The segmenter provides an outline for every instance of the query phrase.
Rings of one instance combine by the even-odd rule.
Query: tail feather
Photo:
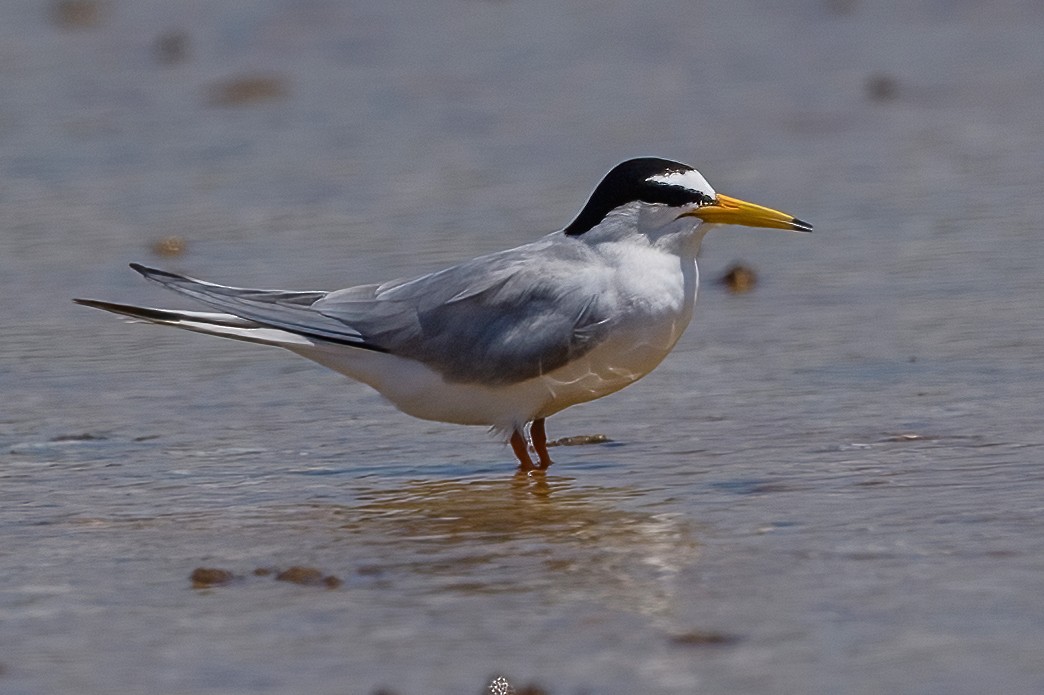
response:
[[[149,280],[221,311],[263,326],[300,335],[308,339],[323,340],[383,352],[383,348],[367,343],[366,339],[349,324],[315,310],[311,305],[328,294],[321,291],[307,291],[303,292],[241,288],[214,284],[132,262],[131,267]]]
[[[171,326],[199,333],[229,338],[242,341],[288,348],[296,346],[310,346],[316,343],[302,335],[282,329],[269,327],[231,314],[160,309],[115,303],[98,300],[77,298],[72,301],[78,304],[99,309],[127,317],[132,320]]]

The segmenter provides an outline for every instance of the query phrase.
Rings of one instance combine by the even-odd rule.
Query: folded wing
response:
[[[546,373],[586,353],[604,339],[609,329],[611,295],[607,272],[585,256],[591,252],[581,244],[555,244],[549,257],[550,241],[542,240],[529,245],[483,257],[412,280],[354,287],[332,292],[264,290],[222,286],[135,264],[131,266],[146,278],[226,313],[214,314],[179,312],[188,316],[204,316],[234,331],[203,330],[228,336],[245,327],[244,320],[255,329],[275,329],[307,338],[393,354],[421,362],[441,373],[449,381],[495,384],[513,383]],[[167,319],[178,313],[144,308],[135,318],[178,325]],[[125,305],[94,306],[130,315]],[[584,278],[578,278],[576,268],[584,268]]]

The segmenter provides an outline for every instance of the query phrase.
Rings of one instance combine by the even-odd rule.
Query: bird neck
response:
[[[695,258],[698,254],[703,240],[708,232],[722,225],[706,223],[701,223],[692,230],[684,241],[685,249],[685,253]]]

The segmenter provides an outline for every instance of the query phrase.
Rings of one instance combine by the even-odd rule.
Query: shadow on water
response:
[[[393,489],[374,487],[357,491],[358,505],[312,505],[308,517],[334,528],[331,553],[349,546],[358,576],[379,586],[422,595],[451,592],[486,594],[501,592],[545,592],[558,598],[625,599],[641,612],[657,612],[671,591],[672,580],[679,570],[697,561],[698,543],[691,523],[673,515],[628,508],[628,502],[642,494],[639,490],[578,484],[564,475],[530,478],[519,475],[512,478],[414,481]]]

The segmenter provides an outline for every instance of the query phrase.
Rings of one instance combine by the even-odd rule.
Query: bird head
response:
[[[567,236],[579,236],[597,229],[613,228],[617,231],[631,220],[634,231],[651,236],[682,235],[695,240],[695,246],[712,225],[728,224],[809,232],[813,229],[810,224],[782,212],[717,193],[696,169],[678,162],[658,158],[646,157],[628,160],[617,165],[606,174],[574,221],[563,230]]]

